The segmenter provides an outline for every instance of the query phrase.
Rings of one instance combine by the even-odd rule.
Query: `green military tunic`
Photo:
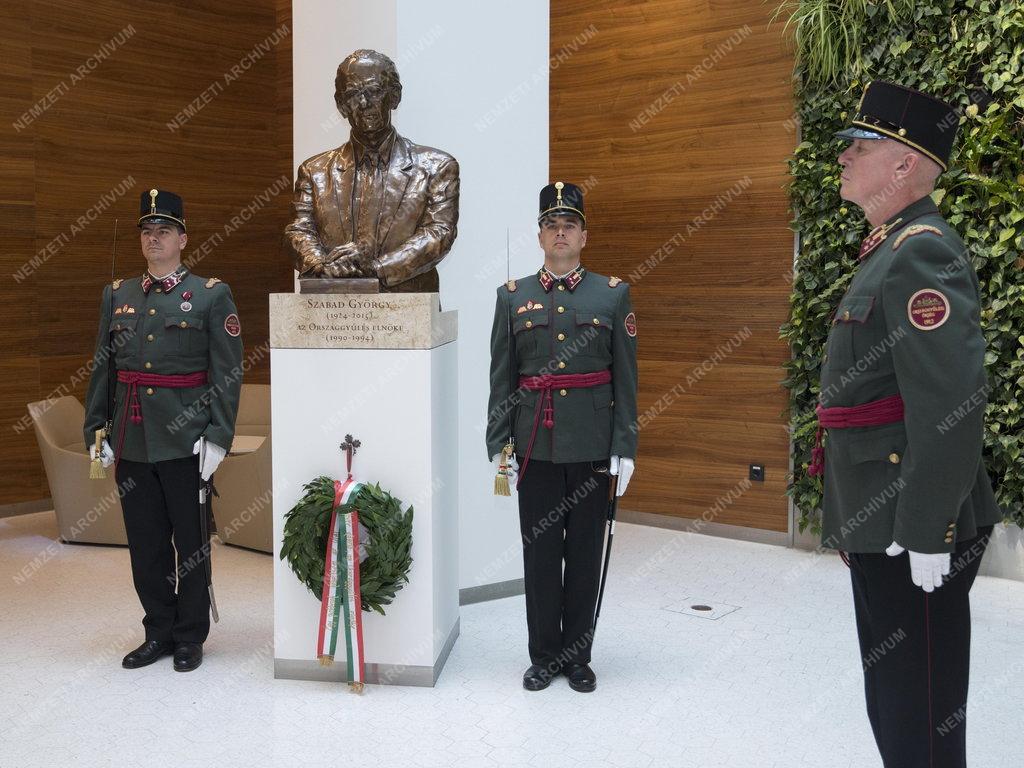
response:
[[[137,424],[126,418],[126,397],[129,384],[117,381],[110,444],[120,458],[138,462],[156,462],[192,456],[194,443],[202,434],[212,443],[229,450],[232,442],[242,380],[242,345],[239,318],[229,287],[220,280],[197,277],[181,266],[173,275],[158,282],[147,276],[116,281],[104,289],[101,310],[101,319],[87,399],[84,432],[86,445],[94,445],[94,433],[108,421],[109,348],[113,348],[114,367],[118,370],[177,375],[206,371],[208,378],[206,385],[186,388],[139,385],[138,396],[143,421]],[[123,428],[123,446],[117,452]]]
[[[852,552],[881,552],[894,541],[912,551],[924,553],[954,552],[957,541],[973,538],[977,528],[995,523],[1001,518],[981,455],[987,383],[983,362],[986,343],[981,331],[979,285],[969,254],[958,234],[944,221],[930,197],[924,197],[894,216],[865,242],[869,249],[837,309],[828,338],[821,378],[821,402],[824,407],[856,406],[897,394],[904,398],[904,421],[881,426],[827,429],[825,439],[825,467],[822,541],[825,546]]]
[[[628,285],[616,278],[610,278],[578,268],[563,279],[554,279],[542,268],[538,273],[499,287],[491,337],[490,395],[486,441],[489,459],[500,452],[509,439],[509,409],[513,408],[513,429],[517,454],[525,454],[536,419],[538,423],[531,459],[563,463],[606,460],[613,455],[635,459],[637,440],[637,404],[636,319],[632,310]],[[588,388],[558,388],[552,393],[554,427],[548,428],[535,416],[542,392],[517,389],[520,376],[592,373],[611,369],[612,382]]]

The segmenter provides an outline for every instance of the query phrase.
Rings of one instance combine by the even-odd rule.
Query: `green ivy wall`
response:
[[[878,2],[867,0],[790,2],[779,9],[797,46],[796,105],[802,140],[790,162],[792,207],[800,244],[791,299],[791,316],[780,332],[792,349],[785,385],[790,390],[795,471],[789,489],[800,515],[800,527],[817,529],[822,480],[806,475],[815,431],[814,407],[819,393],[819,369],[831,313],[855,271],[858,246],[868,227],[859,208],[838,198],[839,168],[835,158],[844,146],[831,135],[848,121],[868,80],[886,79],[914,87],[959,105],[963,113],[949,172],[940,177],[935,197],[945,217],[962,234],[982,284],[982,318],[988,349],[985,360],[991,388],[986,416],[985,461],[1007,518],[1024,525],[1024,431],[1021,402],[1024,398],[1024,88],[1024,4],[1019,0],[930,0]]]

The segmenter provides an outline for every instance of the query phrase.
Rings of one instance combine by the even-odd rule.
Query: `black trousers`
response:
[[[144,623],[146,640],[185,642],[204,642],[208,634],[210,605],[206,581],[205,558],[208,554],[208,541],[202,539],[200,520],[198,456],[149,463],[120,460],[115,477],[123,490],[122,507],[129,546],[134,585],[145,612]]]
[[[959,543],[952,558],[950,575],[942,586],[929,594],[911,582],[908,553],[893,558],[883,553],[849,554],[857,626],[864,671],[867,712],[885,768],[964,768],[966,764],[966,726],[971,628],[969,595],[992,529],[986,526],[976,537]]]
[[[531,459],[518,489],[520,521],[523,544],[526,606],[531,662],[556,671],[566,663],[590,663],[594,615],[599,585],[609,485],[608,462],[556,463]]]

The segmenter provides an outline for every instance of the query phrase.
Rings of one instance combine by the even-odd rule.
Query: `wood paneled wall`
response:
[[[641,430],[636,474],[622,507],[633,510],[786,532],[789,502],[785,494],[788,466],[787,399],[780,385],[788,349],[778,340],[778,329],[787,317],[793,241],[788,212],[786,160],[796,143],[790,75],[793,63],[782,42],[780,25],[767,26],[773,6],[757,0],[621,0],[597,4],[586,0],[551,0],[550,179],[591,180],[586,198],[589,237],[583,260],[595,270],[628,279],[638,319]],[[766,464],[766,481],[743,489],[750,463]]]
[[[281,234],[288,217],[291,185],[291,3],[284,0],[64,0],[60,2],[17,2],[0,1],[0,38],[4,53],[0,91],[0,311],[3,323],[0,356],[0,505],[49,496],[25,403],[67,393],[83,400],[88,378],[84,369],[95,343],[101,288],[110,278],[113,220],[118,217],[117,275],[138,275],[144,267],[136,226],[139,193],[155,186],[182,194],[191,238],[185,255],[198,275],[218,276],[230,284],[241,316],[251,383],[269,381],[267,293],[291,290],[292,270],[281,246]]]

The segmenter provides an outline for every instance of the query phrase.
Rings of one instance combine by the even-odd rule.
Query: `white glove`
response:
[[[514,487],[518,477],[519,467],[514,455],[509,458],[509,467],[510,473],[508,477],[510,486]],[[492,463],[497,462],[496,467],[500,464],[502,453],[492,456]]]
[[[618,476],[617,490],[616,495],[620,497],[625,493],[631,477],[634,471],[634,460],[626,457],[610,456],[609,474],[613,476]]]
[[[105,469],[114,463],[115,457],[113,452],[107,440],[103,439],[101,446],[100,457],[101,464]],[[95,445],[90,445],[89,450],[90,460],[94,460],[96,457],[96,450]]]
[[[949,553],[924,554],[910,551],[909,556],[911,572],[911,576],[913,583],[929,593],[943,584],[943,576],[950,574],[951,558]],[[886,550],[886,554],[890,556],[900,556],[906,549],[894,541]]]
[[[206,441],[206,450],[200,468],[200,474],[203,481],[209,480],[216,470],[228,452],[223,448],[209,441]],[[202,439],[196,441],[193,450],[193,454],[198,455],[200,451],[200,446]]]

